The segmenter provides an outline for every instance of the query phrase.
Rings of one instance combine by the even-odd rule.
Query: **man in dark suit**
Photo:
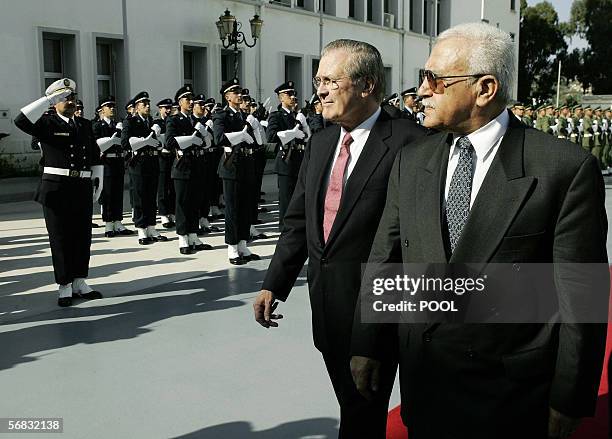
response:
[[[98,200],[103,187],[103,167],[100,161],[100,151],[94,139],[90,121],[74,116],[76,108],[76,84],[73,80],[66,78],[54,82],[47,89],[44,96],[21,109],[20,113],[15,119],[15,125],[26,133],[39,139],[44,158],[43,174],[35,198],[43,207],[45,222],[49,235],[54,273],[59,292],[58,305],[64,307],[72,305],[73,296],[88,299],[100,299],[102,294],[92,289],[85,281],[88,275],[91,240],[91,222],[93,202]],[[42,115],[51,105],[55,107],[55,114]]]
[[[420,78],[419,95],[424,96],[425,126],[441,130],[399,153],[391,172],[386,204],[368,261],[373,264],[402,263],[451,263],[450,271],[463,263],[506,263],[513,273],[511,294],[517,298],[513,305],[528,310],[538,309],[538,294],[526,280],[531,267],[525,263],[554,263],[554,271],[539,267],[537,280],[552,286],[548,300],[559,304],[557,309],[537,320],[522,320],[514,324],[416,323],[399,325],[400,376],[403,420],[408,426],[410,439],[481,438],[564,438],[570,436],[580,417],[593,415],[605,348],[606,326],[607,310],[608,278],[606,244],[607,227],[604,186],[595,158],[569,142],[526,128],[504,108],[511,97],[514,67],[514,45],[508,34],[484,23],[458,25],[440,34]],[[364,324],[356,311],[351,363],[358,390],[370,394],[384,355],[376,345],[392,336],[379,325]],[[603,311],[604,317],[589,323],[573,318],[586,302]],[[596,263],[592,275],[575,284],[573,275],[586,267],[580,263]],[[478,323],[483,323],[509,310],[492,308]]]
[[[352,380],[349,365],[349,351],[354,311],[360,285],[361,264],[366,261],[384,204],[388,177],[395,155],[400,148],[423,135],[423,130],[413,122],[399,119],[392,120],[380,107],[384,91],[384,68],[378,50],[367,43],[350,40],[337,40],[327,45],[322,54],[317,74],[313,81],[323,105],[323,118],[335,124],[313,135],[306,150],[295,190],[284,220],[284,227],[260,293],[254,304],[255,319],[266,328],[278,326],[273,312],[276,300],[286,300],[304,263],[308,257],[308,279],[312,311],[314,345],[321,352],[340,406],[340,438],[385,438],[388,403],[397,365],[393,358],[386,362],[380,383],[381,391],[372,401],[359,395]],[[393,350],[393,343],[390,339],[385,345]]]

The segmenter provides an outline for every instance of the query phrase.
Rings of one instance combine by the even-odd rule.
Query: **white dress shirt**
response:
[[[75,124],[76,126],[76,121],[74,120],[74,116],[70,118],[68,118],[62,115],[58,112],[55,113],[66,123],[69,124],[69,121],[72,120]]]
[[[344,177],[344,183],[345,185],[356,164],[361,154],[373,127],[381,112],[380,106],[373,114],[350,132],[353,141],[350,146],[350,157],[348,161],[346,171]],[[336,148],[332,165],[327,176],[327,180],[328,182],[332,171],[341,149],[342,141],[347,132],[342,126],[341,128],[339,139]]]
[[[487,124],[467,136],[473,146],[475,153],[473,157],[474,164],[471,195],[470,208],[471,208],[500,145],[509,124],[509,116],[505,108],[498,116]],[[445,201],[447,198],[452,177],[458,163],[460,151],[459,148],[455,148],[457,140],[462,136],[455,135],[449,153],[449,160],[447,169],[445,191]]]

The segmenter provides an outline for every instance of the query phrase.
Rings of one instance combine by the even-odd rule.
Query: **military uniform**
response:
[[[124,174],[125,169],[124,152],[121,143],[121,131],[113,119],[101,118],[92,124],[93,133],[101,152],[101,160],[104,166],[104,188],[100,200],[102,207],[102,219],[106,222],[105,237],[113,237],[117,235],[132,235],[134,231],[126,229],[122,223],[123,212]],[[101,100],[100,107],[115,106],[115,97],[109,96]]]
[[[205,153],[202,147],[204,141],[195,127],[196,122],[192,119],[192,115],[180,111],[175,115],[171,116],[168,120],[166,138],[168,147],[175,151],[176,155],[172,168],[171,176],[174,183],[176,195],[176,232],[179,237],[179,250],[181,254],[191,254],[201,250],[210,250],[212,246],[202,243],[197,236],[200,205],[204,196],[204,163],[201,159]],[[178,103],[186,99],[191,107],[193,98],[192,86],[186,85],[176,92],[175,99]]]
[[[266,131],[269,143],[276,143],[275,152],[276,150],[275,169],[278,177],[279,199],[279,229],[282,230],[284,217],[295,188],[301,164],[303,159],[305,146],[303,141],[307,135],[300,128],[292,111],[282,106],[278,111],[270,113],[268,120],[268,126]],[[285,92],[285,90],[293,90],[293,82],[289,81],[276,88],[275,91],[277,94]]]
[[[159,126],[159,133],[157,137],[160,141],[162,145],[159,157],[159,166],[160,170],[157,195],[158,213],[162,219],[162,226],[165,228],[172,228],[175,224],[174,220],[176,199],[174,185],[171,176],[171,171],[175,156],[174,151],[166,146],[166,123],[169,118],[168,116],[164,118],[160,117],[154,120],[152,124]],[[157,107],[172,107],[173,100],[169,99],[163,99],[157,103]]]
[[[594,145],[592,120],[591,117],[586,114],[585,113],[580,122],[582,129],[582,147],[590,152],[592,150]],[[590,107],[584,107],[585,112]]]
[[[255,166],[253,155],[253,145],[254,141],[252,129],[245,119],[240,109],[229,105],[223,109],[213,114],[213,124],[214,142],[225,149],[218,167],[218,173],[223,181],[223,190],[225,201],[225,241],[228,246],[228,256],[230,264],[241,265],[251,260],[259,259],[258,255],[251,253],[247,246],[250,235],[250,228],[253,197],[260,195],[255,193],[256,189]],[[223,85],[220,92],[227,100],[229,94],[234,98],[241,93],[242,88],[235,77]]]
[[[45,222],[49,235],[55,279],[59,287],[58,306],[71,306],[73,294],[90,299],[102,298],[100,293],[91,289],[84,281],[88,274],[91,240],[91,221],[93,205],[92,195],[97,199],[103,187],[103,170],[100,159],[100,151],[94,139],[91,124],[87,119],[76,117],[67,117],[57,114],[40,117],[50,104],[59,104],[68,106],[74,102],[73,96],[76,89],[76,83],[69,79],[61,79],[50,85],[45,92],[45,96],[23,108],[14,121],[15,125],[26,133],[39,139],[44,158],[44,166],[42,178],[34,199],[43,206]]]
[[[121,141],[124,148],[131,148],[132,156],[128,165],[128,170],[133,187],[133,220],[138,232],[139,244],[146,245],[159,241],[167,241],[166,237],[160,235],[155,228],[157,205],[156,201],[159,176],[159,153],[161,146],[152,129],[153,121],[151,116],[144,117],[138,114],[124,120]],[[149,102],[149,96],[147,92],[141,92],[133,98],[135,106],[140,102]]]
[[[213,135],[212,147],[206,149],[207,156],[206,165],[205,184],[208,188],[207,192],[209,199],[210,208],[208,213],[211,220],[223,218],[223,214],[219,208],[219,203],[222,192],[222,181],[218,174],[218,165],[223,154],[223,148],[215,144]],[[205,102],[205,106],[207,110],[206,123],[204,124],[212,130],[213,125],[212,114],[216,103],[214,98],[208,98]],[[212,231],[218,231],[218,228],[211,227]]]

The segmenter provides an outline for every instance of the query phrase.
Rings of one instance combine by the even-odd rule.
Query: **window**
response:
[[[423,0],[410,0],[410,20],[409,27],[410,31],[418,33],[423,33]]]
[[[284,81],[288,81],[290,80],[294,82],[294,87],[296,91],[296,97],[298,98],[298,102],[300,102],[302,91],[303,93],[302,68],[302,59],[301,57],[286,55],[284,59],[285,60],[284,71]]]
[[[194,76],[193,65],[193,53],[189,50],[183,50],[183,85],[191,85],[193,89],[193,80]]]
[[[305,7],[305,0],[297,0],[296,3],[296,7],[303,8]]]
[[[355,12],[355,1],[357,0],[349,0],[349,11],[348,15],[350,18],[354,18],[356,17]]]
[[[392,82],[392,67],[388,66],[390,67],[385,66],[384,68],[385,86],[385,95],[387,96],[391,95],[393,91]]]
[[[97,69],[97,97],[98,101],[102,98],[111,95],[116,96],[115,85],[115,75],[114,60],[115,58],[112,44],[109,42],[98,41],[96,45]]]
[[[332,15],[336,15],[336,1],[334,0],[319,0],[322,2],[323,8],[323,12],[326,14]]]
[[[190,84],[196,94],[201,93],[205,93],[207,90],[207,53],[205,47],[187,45],[183,45],[183,84]]]
[[[227,81],[236,76],[242,84],[242,61],[241,52],[237,52],[236,56],[232,50],[222,50],[221,57],[221,73],[222,83]]]
[[[516,9],[516,4],[515,0],[510,0],[510,7],[511,11],[515,11]]]
[[[373,20],[373,0],[367,0],[366,9],[366,19],[368,22],[372,22]]]
[[[43,39],[43,48],[44,70],[44,84],[45,88],[55,81],[64,77],[63,54],[63,41],[59,38],[47,37]]]

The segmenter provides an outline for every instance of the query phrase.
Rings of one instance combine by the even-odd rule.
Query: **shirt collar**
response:
[[[290,114],[292,113],[292,111],[283,106],[280,107],[287,113]]]
[[[139,113],[138,115],[143,121],[147,121],[148,120],[141,115]]]
[[[381,113],[381,109],[379,106],[376,111],[359,125],[350,132],[353,139],[353,141],[359,141],[359,139],[364,138],[367,140],[367,136],[373,127],[376,121]],[[347,131],[341,126],[341,138],[343,138]]]
[[[509,125],[510,119],[507,111],[504,109],[497,117],[477,130],[471,133],[467,136],[473,147],[478,160],[483,160],[505,133]],[[450,157],[454,153],[454,149],[457,141],[460,136],[458,135],[454,135],[453,142],[450,153]]]
[[[74,117],[70,118],[68,118],[58,113],[56,113],[62,120],[68,124],[69,124],[70,119],[71,121],[72,119],[74,123]]]
[[[110,118],[106,117],[104,117],[103,120],[110,126],[112,122]]]

